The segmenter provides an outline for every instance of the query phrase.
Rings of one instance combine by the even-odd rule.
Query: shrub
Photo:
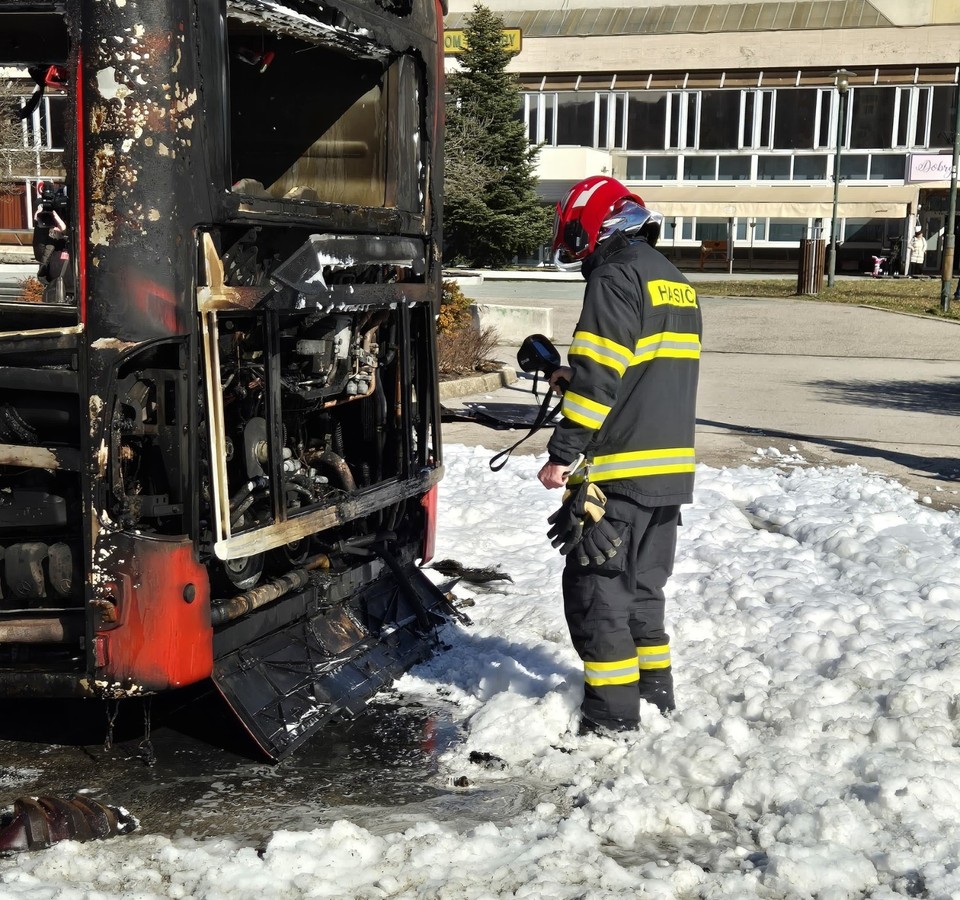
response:
[[[500,340],[496,329],[490,327],[480,330],[474,325],[470,311],[471,300],[464,295],[458,283],[451,280],[443,282],[440,312],[437,319],[438,369],[442,376],[460,375],[494,370],[500,365],[488,358]]]
[[[437,343],[438,368],[441,375],[461,375],[479,372],[493,371],[499,368],[499,363],[489,358],[499,342],[499,336],[495,328],[489,327],[479,330],[472,324],[452,334],[438,334]]]
[[[458,283],[451,280],[442,282],[442,291],[440,311],[437,322],[438,334],[451,335],[469,326],[472,322],[470,311],[471,300],[464,295]]]
[[[33,277],[28,277],[19,282],[20,293],[19,302],[35,303],[39,303],[43,302],[44,294],[44,288],[37,278]]]

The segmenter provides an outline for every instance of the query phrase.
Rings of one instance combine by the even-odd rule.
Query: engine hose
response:
[[[231,527],[234,527],[240,523],[245,512],[257,499],[256,492],[265,489],[269,484],[269,478],[265,476],[258,476],[246,483],[230,500],[230,517]]]
[[[309,451],[306,456],[310,464],[317,463],[328,466],[334,470],[338,476],[343,489],[347,491],[356,491],[357,486],[352,473],[344,458],[331,450]]]
[[[257,476],[250,480],[231,497],[229,505],[231,512],[235,512],[237,508],[241,503],[249,498],[257,491],[266,488],[269,484],[269,478],[266,476]]]
[[[298,494],[312,503],[315,499],[314,493],[307,487],[292,478],[284,479],[284,487],[285,491],[290,491]]]

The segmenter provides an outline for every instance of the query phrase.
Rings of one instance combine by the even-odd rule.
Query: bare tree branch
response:
[[[22,87],[11,82],[0,84],[0,179],[21,178],[31,173],[31,168],[35,163],[35,155],[24,146],[24,124],[17,114],[21,107]]]

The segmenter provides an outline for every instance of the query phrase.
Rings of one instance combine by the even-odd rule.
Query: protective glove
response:
[[[598,566],[617,555],[622,539],[610,522],[605,520],[601,520],[588,524],[584,527],[580,541],[576,546],[577,561],[582,566],[593,565]]]
[[[583,482],[575,489],[567,489],[563,495],[561,507],[548,518],[548,523],[552,526],[547,533],[553,547],[558,548],[562,555],[567,555],[582,539],[585,527],[600,522],[605,512],[606,497],[595,484]]]

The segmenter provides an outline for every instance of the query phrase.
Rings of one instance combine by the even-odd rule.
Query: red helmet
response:
[[[646,209],[641,198],[633,194],[618,180],[604,176],[593,176],[575,184],[557,206],[553,242],[551,251],[556,267],[566,269],[577,269],[585,258],[596,249],[597,244],[617,231],[622,231],[630,237],[642,235],[654,246],[659,235],[662,217]]]

